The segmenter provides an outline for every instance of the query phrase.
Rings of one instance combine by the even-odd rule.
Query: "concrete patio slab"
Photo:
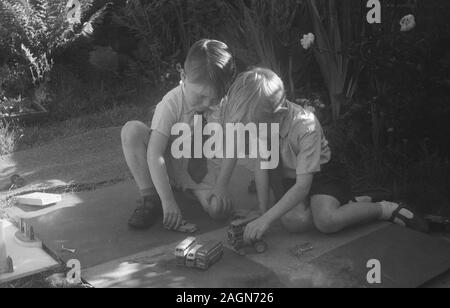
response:
[[[144,252],[115,260],[83,271],[83,277],[95,287],[102,288],[121,287],[176,287],[199,288],[215,287],[226,288],[243,288],[264,287],[268,288],[287,287],[303,288],[316,287],[356,287],[360,288],[373,287],[419,287],[434,277],[444,273],[450,268],[450,245],[445,241],[389,224],[378,223],[350,229],[334,235],[324,235],[314,231],[299,235],[289,234],[280,226],[276,226],[266,237],[269,249],[263,254],[254,254],[243,257],[227,249],[221,261],[206,271],[177,267],[172,253],[178,242],[154,248]],[[367,262],[372,259],[378,259],[381,263],[382,284],[370,285],[366,279],[368,271]],[[199,239],[212,239],[226,241],[226,228],[199,235]],[[294,255],[291,250],[295,245],[309,243],[314,249],[301,255]]]
[[[29,215],[28,220],[49,249],[63,261],[76,258],[81,262],[84,278],[96,287],[278,287],[367,287],[367,261],[379,257],[383,263],[389,263],[383,275],[384,286],[419,286],[449,269],[450,246],[448,242],[384,223],[377,223],[349,229],[334,235],[324,235],[315,230],[302,234],[290,234],[280,225],[275,225],[265,237],[270,248],[265,254],[242,257],[227,249],[222,260],[208,271],[204,272],[181,268],[175,266],[172,252],[177,243],[188,235],[168,231],[163,228],[161,221],[148,231],[132,231],[127,226],[127,221],[134,208],[138,192],[133,182],[126,182],[94,191],[63,195],[63,201],[53,208],[42,209],[34,212],[27,209],[23,214]],[[196,201],[178,193],[177,198],[186,219],[200,226],[197,235],[203,239],[214,239],[226,242],[226,222],[216,222],[209,218]],[[233,176],[231,188],[239,208],[254,208],[257,204],[255,196],[248,193],[247,187],[252,175],[243,168],[238,168]],[[292,249],[297,245],[309,243],[312,250],[300,256],[292,254]],[[75,253],[64,251],[62,247],[74,249]],[[407,269],[415,270],[416,274],[409,274]],[[397,260],[405,260],[403,265]]]
[[[186,235],[165,230],[162,225],[162,219],[148,231],[136,231],[129,229],[127,223],[136,206],[138,191],[133,181],[119,184],[94,191],[69,194],[63,195],[63,200],[55,206],[34,211],[15,208],[9,211],[10,215],[28,218],[28,222],[33,226],[38,237],[43,240],[48,248],[64,261],[75,258],[79,259],[83,268],[87,268],[162,245],[182,240]],[[184,217],[188,221],[198,225],[200,232],[205,232],[224,227],[226,223],[213,221],[203,210],[197,201],[186,197],[187,196],[178,192],[176,196]],[[246,207],[257,206],[256,197],[247,193],[247,187],[250,180],[251,174],[241,168],[232,176],[241,185],[234,185],[231,189],[235,196],[239,196],[239,203]],[[77,251],[73,254],[62,250],[62,246]]]
[[[347,286],[416,288],[423,285],[434,278],[447,272],[450,268],[450,242],[395,225],[390,226],[369,234],[329,252],[310,262],[315,267],[322,269],[330,287],[340,287],[343,278],[347,277],[347,281],[352,283]],[[366,276],[369,270],[367,264],[369,260],[375,260],[379,262],[381,275],[381,284],[368,284]]]
[[[288,287],[325,287],[328,283],[319,269],[307,265],[308,262],[320,255],[352,241],[364,235],[386,227],[386,224],[374,224],[363,227],[354,228],[332,236],[325,236],[316,231],[312,231],[305,234],[298,235],[290,234],[279,225],[275,226],[266,237],[268,249],[264,254],[253,254],[241,257],[231,250],[226,240],[226,227],[198,235],[201,240],[222,240],[227,248],[222,259],[207,271],[202,271],[175,266],[174,257],[172,253],[178,242],[160,246],[140,253],[115,260],[83,271],[82,276],[92,285],[99,288],[124,287],[176,287],[199,288],[215,287],[228,288],[248,288],[263,287],[267,288]],[[290,251],[293,246],[306,242],[311,243],[313,247],[312,251],[300,256],[293,255]]]

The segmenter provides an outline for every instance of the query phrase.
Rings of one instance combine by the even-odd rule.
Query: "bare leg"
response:
[[[324,233],[335,233],[347,227],[379,220],[382,215],[382,210],[381,205],[377,203],[361,202],[351,203],[341,206],[340,202],[332,196],[322,195],[316,195],[311,197],[311,206],[314,223],[317,228]]]
[[[295,233],[300,233],[305,232],[313,228],[313,221],[311,209],[307,207],[304,203],[301,203],[282,217],[281,219],[282,223],[290,232]]]
[[[203,208],[210,216],[212,218],[216,220],[222,220],[228,218],[228,217],[230,213],[225,213],[222,208],[218,205],[216,198],[212,198],[211,203],[208,203],[207,198],[209,194],[210,190],[192,190],[193,194],[194,194],[201,204]]]
[[[126,162],[131,172],[138,187],[141,191],[155,188],[154,187],[151,177],[147,160],[147,150],[151,132],[150,128],[143,123],[138,121],[133,121],[126,123],[121,132],[122,146]]]
[[[127,123],[123,128],[121,133],[122,145],[125,158],[128,166],[140,191],[141,198],[136,209],[129,219],[128,224],[132,229],[142,230],[150,228],[162,215],[162,209],[158,195],[152,181],[147,160],[147,150],[151,132],[150,128],[143,123],[138,121],[133,121]]]

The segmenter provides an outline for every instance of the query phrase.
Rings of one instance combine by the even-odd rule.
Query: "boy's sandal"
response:
[[[140,230],[144,230],[149,228],[153,226],[160,217],[163,216],[162,206],[158,196],[152,199],[148,198],[148,199],[141,198],[137,200],[138,205],[128,222],[129,227],[133,229]]]
[[[411,209],[405,205],[399,204],[398,208],[394,211],[391,217],[390,221],[394,223],[414,230],[425,233],[429,233],[429,226],[426,220],[416,213]]]

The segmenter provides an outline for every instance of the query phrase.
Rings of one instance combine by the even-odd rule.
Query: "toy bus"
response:
[[[189,251],[189,248],[196,244],[196,238],[194,237],[188,237],[179,244],[177,246],[174,253],[176,258],[177,264],[180,265],[186,265],[186,257]]]
[[[222,257],[224,250],[222,241],[207,241],[196,253],[196,267],[205,270],[218,261]]]
[[[196,244],[190,247],[193,247],[189,249],[187,254],[186,256],[186,260],[185,262],[187,267],[195,267],[196,265],[197,252],[202,246],[202,244]]]
[[[178,245],[175,250],[175,254],[177,262],[177,265],[206,270],[215,263],[222,257],[224,250],[222,241],[216,241],[200,242],[195,238],[191,237],[186,239]]]

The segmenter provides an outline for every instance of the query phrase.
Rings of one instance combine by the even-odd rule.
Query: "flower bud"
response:
[[[310,33],[305,35],[304,35],[302,39],[301,40],[301,44],[304,49],[307,50],[313,45],[315,41],[315,37],[314,34]]]
[[[400,31],[403,32],[407,32],[412,30],[415,28],[416,24],[414,15],[410,15],[412,14],[404,16],[400,21],[400,25],[401,27]]]

